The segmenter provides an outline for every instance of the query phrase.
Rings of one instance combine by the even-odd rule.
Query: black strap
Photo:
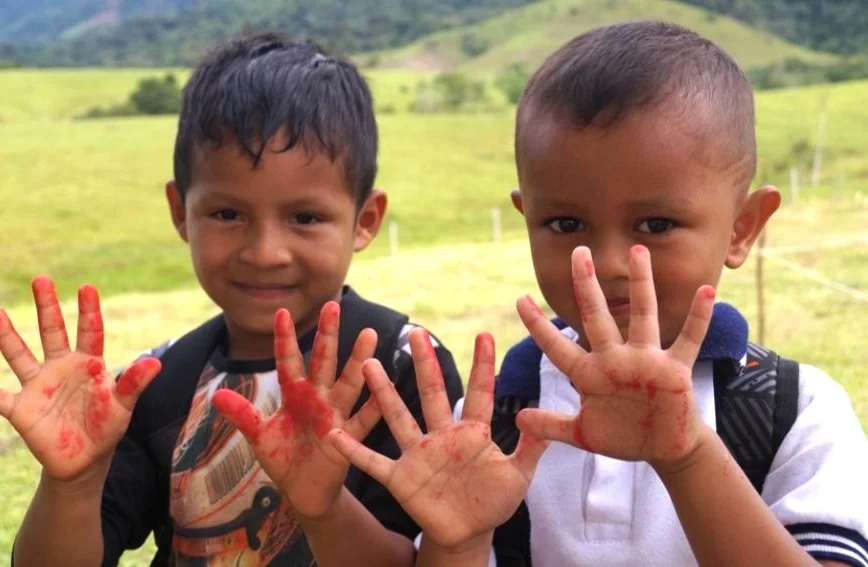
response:
[[[795,423],[798,413],[799,385],[799,364],[795,361],[778,356],[777,373],[777,387],[776,391],[773,433],[773,442],[774,454],[778,450],[784,439]]]

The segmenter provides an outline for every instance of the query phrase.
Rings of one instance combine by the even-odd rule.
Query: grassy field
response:
[[[513,307],[516,299],[527,292],[539,299],[526,244],[520,240],[499,244],[464,245],[412,251],[393,257],[359,259],[352,269],[350,281],[362,293],[413,314],[415,320],[432,329],[454,353],[464,376],[469,368],[473,335],[483,329],[495,334],[499,359],[509,345],[524,334]],[[820,366],[845,385],[864,426],[868,427],[868,392],[864,379],[868,330],[863,323],[868,314],[868,304],[818,284],[789,271],[772,259],[766,266],[766,344],[787,355]],[[798,248],[781,256],[855,288],[868,289],[868,232],[863,225],[868,206],[864,199],[786,207],[770,227],[768,246]],[[105,301],[108,362],[119,366],[147,347],[183,332],[215,311],[197,288],[160,293],[118,295]],[[7,511],[0,520],[0,563],[4,563],[16,531],[38,478],[39,467],[23,446],[14,443],[15,433],[4,423],[0,425],[0,463],[5,481],[0,494],[0,508]],[[752,260],[743,269],[725,274],[720,299],[738,305],[755,327],[757,307],[754,273],[755,264]],[[12,308],[11,315],[23,333],[37,347],[35,317],[29,305]],[[843,249],[800,251],[806,234],[812,235],[811,241],[862,238],[862,244]],[[149,545],[125,558],[125,565],[146,565],[152,549]],[[14,390],[17,384],[5,367],[0,372],[0,386]],[[381,277],[398,271],[408,276],[400,279]],[[64,311],[74,317],[74,304],[66,303]]]
[[[108,362],[119,366],[143,349],[188,329],[214,310],[195,285],[186,250],[172,230],[162,197],[163,184],[170,175],[175,118],[132,118],[82,122],[69,119],[94,105],[121,102],[138,79],[156,71],[0,71],[0,183],[4,188],[4,229],[0,236],[0,301],[29,339],[35,340],[35,317],[29,304],[29,281],[36,273],[51,273],[67,301],[81,282],[96,282],[105,297]],[[507,194],[516,184],[512,154],[512,110],[482,114],[416,116],[403,112],[416,84],[426,73],[376,70],[369,73],[378,105],[393,105],[397,112],[380,114],[382,150],[378,184],[390,192],[390,220],[400,225],[401,253],[391,258],[385,233],[354,265],[350,282],[368,296],[405,310],[440,336],[453,352],[466,376],[474,333],[485,329],[494,333],[501,352],[524,333],[513,308],[515,299],[526,292],[538,295],[519,216],[509,208]],[[760,93],[757,98],[761,177],[787,188],[790,165],[800,170],[803,186],[799,203],[788,203],[770,227],[768,245],[781,250],[768,261],[766,344],[790,356],[821,366],[845,386],[864,425],[868,426],[868,389],[864,381],[867,303],[794,273],[778,257],[863,292],[868,289],[868,199],[868,161],[862,132],[868,131],[867,82]],[[0,465],[5,484],[0,493],[0,563],[7,562],[11,543],[38,477],[38,467],[4,422],[0,426]],[[757,313],[752,261],[742,270],[725,274],[721,297],[740,306],[753,324]],[[823,99],[829,109],[821,186],[806,187]],[[490,208],[502,208],[505,243],[490,244]],[[813,249],[823,242],[858,238],[863,241],[848,248]],[[127,565],[147,565],[148,548],[125,559]],[[15,380],[0,363],[0,387],[15,389]],[[397,271],[408,275],[399,279],[382,277]]]
[[[534,67],[558,47],[576,35],[590,28],[621,21],[648,19],[676,22],[695,30],[724,47],[746,68],[765,65],[789,59],[812,61],[832,60],[831,56],[801,47],[727,17],[714,15],[704,10],[668,0],[545,0],[505,12],[478,24],[440,32],[417,41],[405,47],[380,54],[379,65],[407,68],[434,69],[457,68],[464,71],[483,72],[494,71],[514,62],[524,62]],[[471,34],[487,42],[488,50],[471,58],[461,50],[461,37]]]

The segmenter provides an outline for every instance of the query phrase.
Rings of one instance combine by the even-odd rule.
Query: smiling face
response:
[[[629,319],[628,260],[631,246],[641,244],[649,248],[658,303],[661,341],[667,348],[679,334],[697,289],[704,284],[717,285],[724,265],[734,268],[743,264],[751,245],[780,201],[775,189],[767,188],[748,196],[744,192],[744,162],[723,167],[708,158],[708,143],[684,132],[663,113],[634,111],[611,127],[570,128],[546,116],[522,130],[526,132],[519,158],[520,194],[513,199],[525,216],[536,275],[543,296],[558,316],[583,335],[580,315],[572,291],[570,254],[580,244],[591,248],[598,278],[612,314],[626,338]]]
[[[195,175],[183,200],[172,182],[166,189],[175,224],[182,238],[189,243],[194,268],[202,288],[223,311],[227,320],[231,356],[238,358],[269,358],[273,352],[273,323],[275,312],[282,307],[290,311],[299,335],[315,327],[320,309],[325,302],[339,298],[354,250],[363,249],[376,234],[385,209],[385,194],[375,191],[359,209],[347,182],[341,160],[332,161],[321,155],[309,156],[300,146],[283,152],[283,139],[271,142],[257,167],[236,145],[228,144],[218,149],[198,152]]]

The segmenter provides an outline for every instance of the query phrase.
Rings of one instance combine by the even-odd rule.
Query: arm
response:
[[[494,375],[494,346],[490,335],[480,335],[477,339],[473,367],[468,384],[468,394],[459,421],[454,420],[438,362],[426,331],[417,329],[410,332],[410,342],[427,433],[423,434],[403,400],[396,393],[380,364],[373,359],[364,365],[365,379],[384,419],[393,433],[401,451],[400,459],[393,460],[369,449],[341,430],[331,430],[330,439],[338,450],[355,465],[383,484],[424,531],[418,560],[419,565],[488,565],[493,530],[511,516],[523,498],[546,444],[526,435],[522,436],[514,453],[507,457],[491,440],[490,423],[493,407]]]
[[[592,351],[588,352],[562,335],[527,298],[519,304],[520,314],[530,333],[556,366],[567,375],[580,394],[581,407],[577,416],[566,416],[543,410],[525,410],[518,415],[519,428],[545,438],[565,442],[595,453],[623,460],[649,462],[668,490],[694,554],[701,565],[761,564],[766,565],[813,565],[817,564],[793,539],[749,483],[714,432],[703,423],[695,407],[692,382],[692,368],[710,322],[715,291],[707,285],[698,290],[682,330],[669,349],[661,350],[658,317],[649,253],[637,245],[630,254],[630,296],[631,314],[626,341],[607,308],[605,297],[595,277],[588,248],[578,248],[573,254],[573,273],[576,297],[582,312],[584,330]]]
[[[71,350],[53,283],[47,278],[38,278],[32,283],[45,359],[41,366],[13,327],[6,314],[0,309],[0,350],[23,387],[16,395],[0,390],[0,415],[8,419],[43,468],[39,485],[22,524],[15,546],[14,565],[27,567],[45,565],[91,566],[102,561],[102,494],[112,455],[129,423],[133,405],[141,392],[160,370],[160,362],[152,358],[143,359],[129,367],[116,382],[106,370],[103,358],[103,329],[98,297],[95,288],[83,286],[79,294],[78,344],[75,351]],[[84,540],[98,545],[81,546]]]

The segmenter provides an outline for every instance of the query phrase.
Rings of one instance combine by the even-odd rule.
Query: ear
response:
[[[740,267],[746,260],[754,243],[762,232],[771,216],[776,212],[781,203],[781,194],[775,186],[764,186],[746,197],[743,202],[734,223],[728,252],[725,263],[728,268],[734,269]]]
[[[179,191],[173,178],[167,182],[165,188],[165,192],[173,224],[180,237],[186,242],[188,242],[188,238],[186,224],[186,213],[184,200]]]
[[[354,247],[354,251],[358,252],[364,250],[376,236],[380,229],[387,209],[388,201],[386,193],[378,189],[374,189],[364,203],[358,214],[355,231]]]
[[[512,203],[514,207],[520,214],[524,215],[523,208],[523,203],[520,188],[516,188],[511,191],[510,196]]]

